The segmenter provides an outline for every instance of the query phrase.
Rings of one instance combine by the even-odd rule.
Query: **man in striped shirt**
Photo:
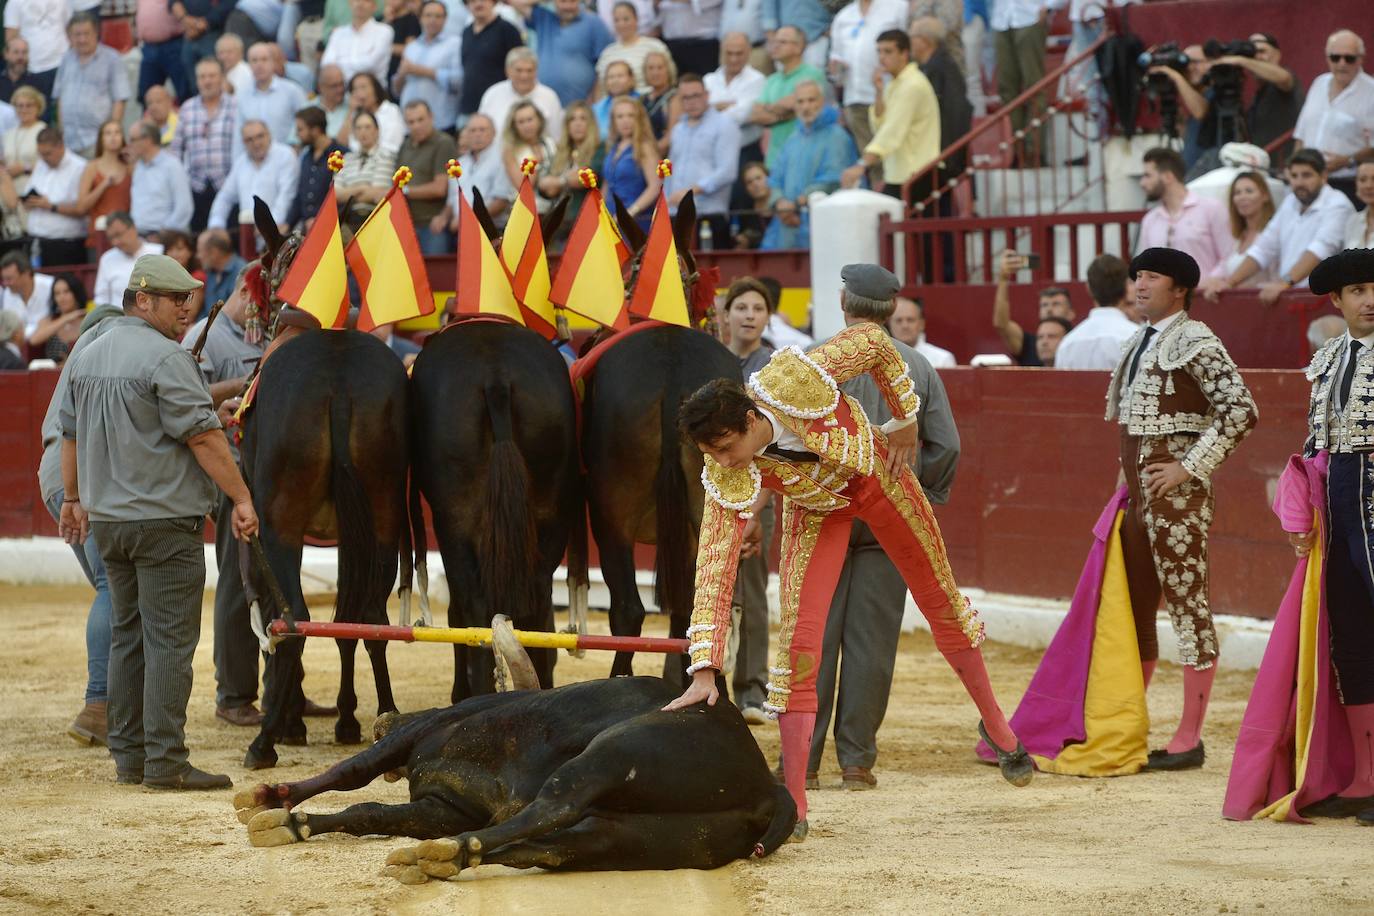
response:
[[[181,105],[179,127],[168,148],[171,153],[183,162],[190,182],[193,201],[192,231],[198,232],[205,229],[212,203],[232,167],[233,134],[237,111],[235,99],[224,91],[224,75],[222,66],[215,57],[207,57],[196,63],[195,76],[199,94]]]

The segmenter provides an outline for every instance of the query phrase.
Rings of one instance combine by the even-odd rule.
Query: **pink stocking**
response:
[[[1374,703],[1348,706],[1344,708],[1350,731],[1355,757],[1354,777],[1350,786],[1343,790],[1338,794],[1349,797],[1363,797],[1374,795]]]
[[[816,717],[816,713],[784,712],[778,718],[781,739],[784,776],[785,784],[796,805],[799,821],[805,820],[807,815],[807,803],[805,791],[805,771],[810,755],[810,750]]]
[[[1217,669],[1216,661],[1204,671],[1188,667],[1184,669],[1184,704],[1182,716],[1174,737],[1166,746],[1166,752],[1179,753],[1193,749],[1199,742],[1210,696]]]
[[[1142,669],[1145,688],[1148,690],[1157,666],[1157,660],[1151,660],[1149,661],[1142,661]]]
[[[989,737],[1003,750],[1012,751],[1017,747],[1018,741],[997,702],[988,677],[980,649],[970,648],[946,653],[945,657],[963,684],[978,709]]]

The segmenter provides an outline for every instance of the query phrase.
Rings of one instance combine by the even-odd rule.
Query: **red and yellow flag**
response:
[[[551,282],[546,251],[531,178],[537,163],[529,158],[522,160],[521,169],[525,176],[507,222],[501,244],[501,258],[510,277],[514,295],[520,306],[525,325],[551,340],[556,336],[556,320],[553,306],[549,298]]]
[[[360,228],[344,252],[348,263],[358,280],[363,302],[356,329],[367,332],[379,326],[433,313],[435,307],[422,255],[407,202],[401,190],[411,177],[411,170],[403,165],[393,177],[393,186]]]
[[[470,204],[460,190],[457,196],[459,212],[456,292],[454,309],[457,314],[500,316],[524,325],[520,307],[511,288],[510,276],[495,251]],[[456,160],[449,160],[447,173],[456,180],[463,172]]]
[[[606,208],[594,174],[590,169],[583,169],[579,176],[588,191],[564,251],[558,272],[550,293],[553,302],[589,319],[611,327],[621,328],[629,326],[624,304],[625,292],[622,267],[630,256]]]
[[[661,190],[644,250],[641,256],[637,278],[628,306],[628,311],[632,314],[686,327],[692,326],[681,276],[669,208],[664,194]],[[658,169],[661,178],[666,178],[671,172],[671,163],[666,159],[660,162]]]
[[[335,192],[332,183],[321,204],[315,219],[276,293],[279,298],[314,317],[322,328],[341,328],[345,326],[348,313],[347,274]],[[336,151],[327,160],[331,171],[336,172],[342,167],[342,154]]]

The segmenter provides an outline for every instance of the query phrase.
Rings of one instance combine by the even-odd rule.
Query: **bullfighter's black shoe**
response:
[[[1025,748],[1018,740],[1016,748],[1012,751],[1005,751],[992,741],[985,728],[984,723],[980,720],[978,727],[979,735],[988,746],[993,749],[997,757],[998,764],[1005,779],[1014,786],[1023,787],[1031,783],[1034,773],[1034,764]]]
[[[1149,770],[1172,771],[1201,768],[1205,761],[1205,750],[1203,742],[1199,740],[1198,744],[1192,749],[1176,753],[1170,753],[1163,749],[1154,750],[1149,753],[1145,769]]]
[[[1369,810],[1374,803],[1374,796],[1350,797],[1333,795],[1299,810],[1301,816],[1311,818],[1348,818],[1367,813],[1374,815],[1374,811]]]

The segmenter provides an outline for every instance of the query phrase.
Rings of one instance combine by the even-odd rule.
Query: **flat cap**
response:
[[[1340,292],[1344,287],[1357,284],[1374,283],[1374,250],[1362,248],[1344,250],[1321,261],[1309,276],[1309,285],[1311,292],[1320,295]]]
[[[1200,281],[1200,269],[1197,263],[1190,255],[1176,249],[1160,247],[1147,248],[1135,256],[1130,264],[1130,276],[1132,280],[1136,279],[1138,272],[1143,270],[1161,274],[1170,277],[1177,285],[1187,288],[1196,288]]]
[[[187,293],[203,287],[203,282],[195,279],[175,259],[163,254],[148,254],[140,257],[134,265],[127,289],[131,291],[151,291],[173,293]]]
[[[896,297],[901,287],[899,280],[892,272],[878,265],[869,263],[855,263],[844,266],[841,271],[841,278],[846,289],[853,294],[878,301],[889,301]]]

